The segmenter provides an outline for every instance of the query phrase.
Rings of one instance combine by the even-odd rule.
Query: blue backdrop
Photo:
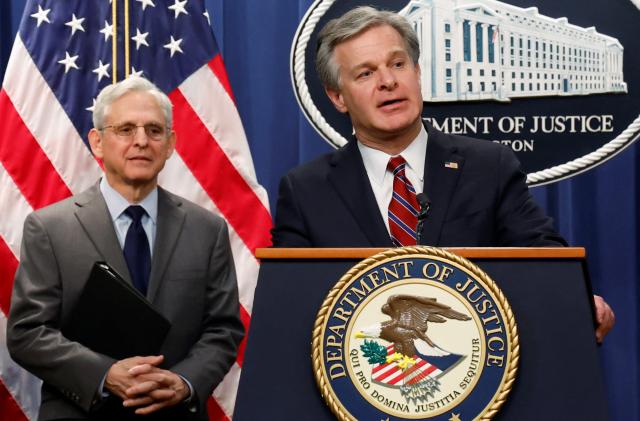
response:
[[[640,292],[637,283],[639,269],[636,257],[640,235],[638,183],[640,179],[637,147],[633,145],[617,156],[593,170],[550,186],[532,189],[534,196],[555,220],[558,229],[572,245],[586,247],[594,291],[604,296],[616,312],[617,325],[600,350],[601,358],[607,384],[609,406],[614,420],[640,420],[640,336],[638,332]],[[309,124],[298,107],[291,86],[289,64],[291,43],[298,24],[313,0],[206,0],[218,42],[221,49],[252,152],[259,181],[268,190],[272,210],[277,198],[277,188],[280,177],[291,168],[331,149]],[[0,78],[3,74],[24,5],[24,0],[2,0],[0,6]]]

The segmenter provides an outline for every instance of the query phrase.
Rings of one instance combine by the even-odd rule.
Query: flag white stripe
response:
[[[0,235],[16,258],[19,259],[23,224],[26,217],[33,209],[24,198],[11,177],[0,162],[0,203],[5,205],[2,210],[2,215],[0,218]],[[5,206],[10,203],[12,206]]]
[[[71,121],[33,61],[19,35],[16,38],[6,71],[4,88],[21,118],[69,189],[75,194],[91,186],[97,180],[101,173],[101,169],[82,140]]]
[[[237,363],[234,364],[226,375],[223,380],[216,388],[213,393],[213,396],[216,400],[227,417],[231,419],[234,410],[241,370]]]
[[[257,196],[265,208],[270,209],[266,191],[262,186],[258,184],[248,144],[240,117],[234,104],[217,77],[206,64],[186,79],[179,87],[180,91],[233,165]],[[203,90],[209,93],[203,96]]]

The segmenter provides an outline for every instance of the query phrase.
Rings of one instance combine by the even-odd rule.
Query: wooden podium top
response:
[[[465,258],[476,259],[486,258],[517,259],[521,258],[534,259],[580,259],[585,258],[586,254],[584,247],[564,247],[552,248],[443,248],[446,250]],[[256,257],[260,259],[364,259],[385,250],[385,248],[257,248]]]

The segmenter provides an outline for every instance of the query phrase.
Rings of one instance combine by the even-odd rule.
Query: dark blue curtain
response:
[[[631,146],[622,153],[593,170],[547,187],[533,188],[534,196],[555,220],[558,229],[572,245],[586,247],[592,283],[595,292],[604,296],[616,312],[617,325],[600,350],[602,364],[606,379],[609,404],[613,420],[640,420],[639,398],[640,394],[640,336],[638,332],[640,292],[637,283],[639,270],[637,258],[640,229],[638,222],[638,185],[640,178],[637,146]],[[280,177],[291,168],[331,149],[309,124],[301,112],[292,92],[289,67],[291,43],[298,24],[313,0],[206,0],[218,42],[221,48],[253,155],[258,178],[268,191],[273,210],[277,194],[277,187]],[[3,74],[25,0],[3,0],[0,4],[0,75]],[[540,303],[540,311],[544,311],[544,303]]]

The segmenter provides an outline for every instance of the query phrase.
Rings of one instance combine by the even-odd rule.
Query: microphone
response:
[[[426,218],[431,205],[431,203],[425,193],[420,193],[416,195],[416,196],[420,209],[417,216],[417,225],[416,229],[417,239],[416,245],[420,245],[421,241],[422,231],[423,225]]]

